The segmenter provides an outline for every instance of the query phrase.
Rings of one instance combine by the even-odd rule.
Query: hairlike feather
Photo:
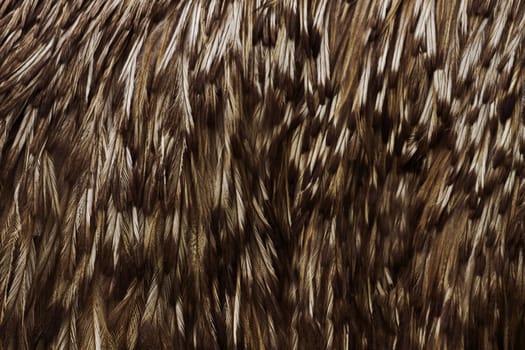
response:
[[[0,349],[519,349],[525,347],[525,120],[525,3],[521,0],[150,0],[2,0],[0,12]]]

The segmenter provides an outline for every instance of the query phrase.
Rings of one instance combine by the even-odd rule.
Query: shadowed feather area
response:
[[[2,0],[0,4],[0,349],[519,349],[525,348],[525,49],[525,1],[519,0],[187,0]]]

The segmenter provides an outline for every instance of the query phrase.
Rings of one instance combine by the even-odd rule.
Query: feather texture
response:
[[[525,285],[525,93],[525,3],[520,0],[327,0],[57,1],[5,0],[0,3],[0,317],[0,348],[10,349],[430,349],[517,349],[525,347],[524,327]]]

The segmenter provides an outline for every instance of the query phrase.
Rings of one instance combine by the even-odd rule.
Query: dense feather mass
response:
[[[0,4],[0,343],[1,349],[515,349],[525,347],[525,99],[525,4],[524,0],[204,0],[2,0]]]

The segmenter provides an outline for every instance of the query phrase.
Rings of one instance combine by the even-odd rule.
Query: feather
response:
[[[459,349],[524,348],[525,282],[523,263],[525,244],[525,126],[524,122],[525,2],[516,0],[359,0],[65,1],[5,0],[0,6],[0,348],[111,349],[115,348],[248,349]]]

